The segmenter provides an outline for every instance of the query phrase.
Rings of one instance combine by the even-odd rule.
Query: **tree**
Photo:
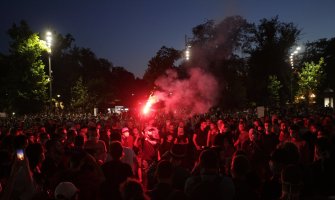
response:
[[[297,41],[301,31],[292,23],[284,23],[279,21],[278,16],[271,19],[262,19],[258,25],[254,25],[250,30],[250,32],[247,36],[248,42],[244,46],[244,52],[249,54],[248,63],[249,70],[248,71],[248,96],[249,100],[255,102],[259,105],[265,104],[269,99],[267,92],[267,86],[268,80],[263,77],[268,77],[274,74],[283,85],[283,89],[280,95],[283,97],[281,103],[284,104],[289,97],[290,79],[290,66],[287,61],[288,55],[291,48]]]
[[[130,96],[136,92],[134,91],[137,86],[144,89],[142,80],[135,80],[134,75],[122,67],[114,67],[112,63],[105,59],[99,58],[88,48],[77,47],[74,43],[75,39],[69,34],[63,36],[54,32],[53,45],[52,47],[53,93],[61,96],[66,108],[79,108],[83,110],[91,109],[94,105],[100,108],[112,107],[111,103],[116,99],[120,99],[124,103],[130,103]],[[15,23],[8,33],[13,40],[10,44],[9,55],[0,54],[0,111],[12,111],[25,113],[41,111],[48,99],[48,68],[43,63],[47,63],[47,48],[44,42],[39,40],[38,34],[32,32],[26,22],[22,21],[18,27]],[[68,85],[77,86],[69,88]],[[162,50],[162,57],[164,53]]]
[[[299,87],[297,96],[299,97],[303,96],[307,103],[310,103],[310,99],[312,94],[316,94],[317,90],[320,85],[322,80],[323,80],[325,74],[323,72],[324,59],[320,58],[319,62],[317,64],[312,61],[313,62],[307,62],[303,65],[305,65],[300,73],[298,73],[298,85]]]
[[[136,86],[135,79],[135,75],[123,68],[125,67],[113,67],[111,73],[111,79],[110,84],[112,85],[114,94],[113,99],[111,99],[114,103],[118,102],[118,103],[126,106],[130,106],[132,103],[133,96],[132,95],[137,92],[135,92],[135,84]]]
[[[154,85],[154,83],[157,78],[165,73],[167,69],[171,69],[175,67],[173,63],[181,57],[181,52],[173,48],[167,48],[166,46],[162,46],[161,48],[151,60],[149,61],[148,66],[143,77],[143,79],[147,81],[150,85]]]
[[[280,104],[280,94],[279,92],[282,87],[282,85],[281,83],[276,76],[273,75],[273,76],[270,75],[268,80],[268,84],[267,89],[268,89],[270,106],[276,108],[278,108]]]
[[[335,78],[334,80],[335,74],[335,37],[334,37],[330,39],[323,38],[312,42],[308,42],[305,46],[304,55],[303,53],[303,58],[301,59],[302,63],[310,61],[318,62],[321,57],[325,58],[324,59],[324,63],[323,70],[325,74],[325,79],[321,85],[321,89],[324,90],[329,87],[334,89],[335,87]]]
[[[1,94],[5,96],[4,109],[9,111],[12,110],[19,113],[36,112],[41,110],[47,99],[47,85],[49,81],[47,76],[44,70],[45,66],[42,60],[42,54],[48,50],[45,42],[41,41],[37,33],[33,33],[25,21],[21,21],[18,27],[15,23],[7,32],[12,39],[9,50],[10,54],[3,57],[5,65],[1,66],[1,71],[6,74],[2,74],[2,79]]]
[[[217,91],[218,97],[218,104],[221,108],[230,110],[240,108],[244,106],[246,102],[246,96],[245,81],[246,73],[245,62],[240,52],[245,39],[245,35],[250,26],[245,19],[240,16],[230,16],[216,23],[212,20],[209,20],[204,23],[197,26],[192,29],[193,35],[192,40],[189,42],[191,46],[191,59],[182,65],[185,68],[201,68],[214,76],[218,82],[219,86],[219,91]]]
[[[76,82],[71,89],[71,107],[73,110],[80,111],[89,111],[90,108],[89,101],[90,103],[89,98],[90,98],[87,87],[83,84],[83,80],[81,76]]]

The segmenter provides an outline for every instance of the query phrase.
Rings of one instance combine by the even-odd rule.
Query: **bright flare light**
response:
[[[153,104],[157,102],[157,98],[156,100],[155,96],[150,95],[149,99],[148,99],[146,104],[143,109],[143,114],[147,114],[149,113],[151,108]]]

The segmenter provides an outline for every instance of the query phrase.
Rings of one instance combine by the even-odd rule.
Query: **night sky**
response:
[[[142,77],[149,61],[163,45],[181,50],[185,45],[185,35],[191,36],[192,28],[210,19],[219,21],[230,15],[241,15],[250,22],[257,22],[263,18],[271,18],[278,15],[281,22],[292,22],[302,29],[301,43],[318,39],[335,37],[335,0],[329,0],[51,0],[2,0],[0,10],[0,52],[5,53],[8,48],[8,37],[6,33],[13,23],[18,23],[22,19],[26,20],[34,32],[39,32],[42,36],[48,28],[64,35],[68,33],[72,34],[75,39],[75,44],[80,47],[90,48],[98,57],[108,59],[115,66],[122,66],[137,76]]]

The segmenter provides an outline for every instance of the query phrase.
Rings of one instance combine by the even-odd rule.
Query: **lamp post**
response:
[[[48,57],[49,73],[49,93],[50,109],[52,106],[52,78],[51,61],[51,51],[52,37],[52,33],[49,31],[47,31],[46,36],[46,40],[48,48]]]
[[[293,101],[293,81],[294,65],[294,56],[298,54],[298,53],[301,49],[301,48],[299,45],[290,55],[290,61],[292,73],[291,76],[290,91],[290,98],[292,104]]]
[[[189,60],[191,56],[191,45],[187,36],[186,34],[185,36],[185,44],[186,48],[185,53],[185,57],[186,61],[190,61]]]

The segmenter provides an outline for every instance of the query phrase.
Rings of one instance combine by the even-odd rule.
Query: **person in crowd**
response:
[[[142,167],[145,169],[147,169],[152,162],[159,160],[158,154],[158,150],[160,143],[159,144],[160,140],[158,130],[157,128],[149,128],[151,129],[146,129],[145,132],[144,137],[142,141]]]
[[[129,178],[121,184],[120,189],[122,200],[149,200],[150,198],[145,194],[144,189],[141,183],[137,180],[132,178]]]
[[[201,150],[202,150],[207,146],[208,130],[207,122],[205,120],[201,120],[200,123],[200,127],[194,132],[192,140],[194,145],[199,154]]]
[[[43,132],[41,133],[40,134],[40,142],[42,145],[44,149],[45,150],[46,150],[45,148],[45,144],[48,143],[46,142],[50,140],[50,135],[48,133],[44,132]]]
[[[249,128],[249,139],[243,144],[242,149],[246,154],[251,165],[251,169],[257,174],[258,178],[262,179],[262,180],[266,178],[266,173],[267,168],[265,166],[267,165],[267,161],[262,144],[260,141],[260,134],[255,128],[251,128],[250,130]]]
[[[311,122],[309,126],[307,131],[306,131],[304,135],[302,135],[302,139],[306,141],[307,142],[309,147],[310,147],[310,160],[313,161],[314,159],[314,153],[315,145],[317,140],[317,136],[318,132],[321,128],[321,127],[318,123],[312,122]]]
[[[263,131],[256,131],[262,124],[254,122],[255,117],[254,113],[228,113],[210,112],[182,120],[173,115],[157,116],[139,120],[131,113],[98,115],[82,114],[31,116],[20,118],[15,117],[0,119],[0,194],[0,199],[55,199],[55,187],[62,182],[72,182],[79,191],[77,195],[59,196],[63,198],[98,199],[146,199],[145,190],[153,191],[158,188],[169,189],[186,192],[186,197],[194,199],[209,198],[214,194],[213,198],[254,199],[316,199],[326,199],[335,195],[334,132],[334,114],[328,111],[306,113],[302,116],[300,111],[293,113],[292,111],[269,115],[265,114]],[[109,155],[117,153],[119,158],[104,161],[104,165],[98,165],[95,158],[84,150],[92,139],[101,140],[105,130],[112,128],[116,129],[113,134],[108,134],[104,141]],[[161,144],[160,133],[156,127],[164,127],[168,121],[164,135],[170,132],[175,136],[170,147],[159,157],[157,152]],[[158,178],[159,164],[164,161],[170,163],[166,169],[172,169],[172,176]],[[135,153],[129,153],[123,139],[128,136],[126,132],[122,133],[122,127],[127,127],[134,138],[133,147],[129,149]],[[213,139],[208,132],[207,122],[217,120],[218,132]],[[25,149],[25,160],[17,160],[15,149]],[[195,128],[202,119],[206,119],[204,134]],[[252,134],[241,134],[239,124],[244,124],[244,133],[249,126],[255,128],[250,130]],[[121,154],[119,148],[107,147],[116,140],[121,142]],[[142,132],[134,126],[126,123],[130,121],[142,128],[148,122],[148,127]],[[193,143],[200,147],[199,154],[202,152],[206,155],[195,155]],[[264,153],[264,162],[254,162],[259,160],[256,152]],[[178,129],[170,128],[173,120],[179,123]],[[91,129],[99,129],[100,137],[91,133]],[[305,157],[304,142],[309,148],[309,155]],[[86,150],[95,156],[95,150]],[[209,150],[215,151],[215,156],[207,152]],[[127,180],[128,177],[135,178],[139,181]],[[72,134],[75,128],[79,135]],[[232,183],[229,178],[223,175],[232,176]],[[281,133],[277,129],[281,123]],[[46,159],[41,155],[46,151]],[[159,185],[167,185],[167,187],[156,187]],[[232,192],[232,188],[236,188],[233,196]],[[136,168],[136,160],[140,162]],[[222,198],[225,189],[227,193]],[[193,166],[194,170],[190,173]]]
[[[289,141],[297,146],[300,156],[300,162],[305,164],[309,164],[311,160],[309,160],[310,156],[308,143],[300,137],[299,126],[295,124],[293,124],[289,127],[289,131],[290,137]]]
[[[43,175],[46,179],[46,185],[53,190],[56,186],[56,185],[59,181],[59,175],[63,172],[68,169],[68,160],[66,155],[65,154],[65,150],[63,145],[60,141],[55,139],[50,139],[46,144],[46,154],[44,162],[42,164],[41,171]]]
[[[43,147],[38,143],[33,144],[29,144],[25,150],[21,149],[21,156],[15,156],[14,161],[8,181],[3,193],[0,199],[7,200],[17,200],[15,199],[29,200],[33,198],[44,191],[44,178],[41,173],[40,169],[42,163],[44,159],[44,154]]]
[[[311,181],[312,185],[309,189],[313,191],[313,195],[325,198],[329,196],[335,196],[335,161],[334,156],[331,151],[331,144],[327,138],[323,137],[316,140],[315,147],[315,158],[311,166],[311,176],[312,180]]]
[[[170,130],[170,125],[174,126],[173,125],[170,119],[166,119],[165,122],[161,128],[159,132],[160,136],[160,138],[164,138],[168,133]]]
[[[160,144],[158,149],[159,157],[159,158],[164,154],[170,150],[174,142],[174,137],[175,139],[174,132],[174,128],[173,124],[170,124],[169,127],[168,132],[165,133],[163,138],[161,138]]]
[[[268,179],[266,179],[261,190],[261,199],[264,200],[276,200],[280,198],[281,194],[281,181],[280,177],[282,169],[286,166],[286,159],[287,153],[284,149],[280,148],[279,149],[275,149],[270,158],[269,165],[270,172],[271,174]]]
[[[97,133],[100,137],[102,128],[101,122],[97,122],[95,126],[92,127],[94,128],[95,127]]]
[[[216,124],[213,122],[211,122],[209,126],[210,127],[207,136],[208,134],[207,139],[207,145],[205,146],[210,147],[214,144],[214,140],[217,134],[219,134],[219,131]]]
[[[138,169],[135,173],[135,177],[139,177],[138,178],[141,183],[143,179],[142,176],[142,148],[144,139],[144,135],[141,133],[137,127],[134,127],[132,133],[133,133],[134,141],[133,149],[136,155],[138,167],[134,167]]]
[[[184,127],[182,126],[178,126],[177,131],[177,136],[178,137],[174,138],[174,142],[172,143],[177,144],[184,145],[188,145],[189,143],[188,137],[186,136]]]
[[[109,153],[111,157],[110,161],[104,163],[101,167],[102,170],[105,177],[105,181],[102,183],[101,188],[101,196],[103,200],[106,199],[121,199],[121,195],[119,190],[120,184],[129,178],[129,177],[133,177],[133,171],[130,165],[121,161],[121,158],[123,154],[123,148],[121,142],[117,141],[113,141],[110,146],[110,148],[111,148]]]
[[[67,129],[64,127],[59,127],[56,132],[56,134],[52,135],[52,136],[57,138],[61,143],[65,145],[67,140]]]
[[[109,149],[110,141],[110,137],[111,133],[109,128],[102,128],[101,130],[100,128],[99,134],[100,132],[99,136],[100,134],[99,140],[102,140],[105,144],[107,151],[108,152],[110,148]]]
[[[260,141],[263,147],[264,152],[265,156],[270,157],[270,156],[276,148],[279,142],[278,138],[273,131],[271,123],[268,120],[264,122],[264,134],[261,134],[260,137]]]
[[[228,146],[227,145],[225,135],[221,134],[217,134],[214,140],[214,142],[212,146],[210,148],[216,151],[218,155],[219,161],[219,166],[220,174],[225,174],[226,163],[229,162],[230,162],[231,157],[235,151],[232,145]],[[232,148],[229,148],[230,147]]]
[[[82,126],[80,129],[79,135],[83,136],[84,138],[84,142],[88,141],[87,140],[88,127],[86,126]]]
[[[92,155],[84,151],[73,152],[70,158],[70,165],[68,170],[61,174],[61,181],[69,181],[73,183],[77,186],[80,191],[79,196],[78,194],[80,200],[98,199],[100,195],[100,185],[104,180],[104,175],[100,167],[100,166]]]
[[[79,200],[79,195],[78,195],[80,192],[78,188],[71,182],[60,182],[55,189],[54,196],[55,196],[55,200]]]
[[[290,135],[288,131],[288,123],[286,121],[282,121],[280,124],[280,129],[279,136],[278,140],[279,139],[278,147],[279,147],[285,143],[285,142],[289,141],[290,137]]]
[[[74,142],[74,146],[73,150],[76,151],[84,151],[84,143],[85,145],[84,141],[84,137],[81,135],[77,135],[75,138]]]
[[[235,154],[233,157],[231,165],[231,173],[236,192],[235,193],[234,199],[237,200],[241,200],[245,199],[254,200],[259,199],[257,192],[253,190],[254,185],[248,180],[248,176],[250,172],[251,168],[250,163],[248,159],[245,155],[241,155]]]
[[[84,150],[91,154],[96,160],[101,166],[104,162],[105,162],[107,154],[107,150],[104,141],[100,140],[99,141],[99,136],[95,128],[90,128],[88,131],[87,136],[88,134],[88,139],[85,143],[84,146]]]
[[[133,148],[136,154],[139,154],[139,152],[142,147],[142,141],[144,137],[144,136],[139,130],[137,127],[135,127],[132,129],[132,133],[134,138],[134,143]]]
[[[236,133],[235,134],[235,138],[237,138],[235,142],[234,141],[234,145],[235,149],[240,150],[241,150],[244,143],[244,142],[248,140],[249,136],[249,135],[245,122],[239,122],[238,127],[238,129]]]
[[[229,128],[228,123],[225,121],[221,119],[220,118],[217,122],[217,124],[218,130],[220,134],[224,134],[230,131]]]
[[[282,192],[281,195],[280,200],[297,200],[301,199],[301,191],[303,187],[303,182],[301,169],[296,165],[292,164],[285,167],[284,168],[281,173]]]
[[[219,172],[219,160],[216,151],[211,149],[208,149],[201,152],[198,163],[195,167],[198,173],[193,175],[188,178],[185,184],[185,194],[191,199],[208,199],[209,197],[212,199],[234,199],[235,192],[235,188],[233,182],[229,177],[225,176],[221,176]]]
[[[139,166],[137,157],[135,151],[130,146],[134,147],[131,145],[129,146],[130,143],[133,143],[133,139],[129,140],[126,138],[133,137],[129,135],[129,131],[128,128],[124,128],[122,129],[123,133],[120,143],[121,142],[123,149],[123,155],[121,159],[121,161],[130,165],[133,171],[133,174],[137,175]]]
[[[257,118],[253,120],[253,128],[259,132],[263,132],[264,128],[263,129],[263,125],[260,119],[258,118]]]
[[[76,131],[74,130],[69,130],[67,133],[67,139],[65,143],[65,149],[70,149],[74,147],[74,144],[75,138],[77,135]]]
[[[133,149],[134,143],[134,138],[132,134],[131,136],[129,129],[127,127],[123,127],[125,128],[122,128],[122,138],[121,136],[123,146],[128,147],[132,149]]]
[[[151,200],[162,200],[167,199],[165,200],[180,199],[185,199],[185,196],[184,196],[182,191],[178,191],[173,187],[174,169],[173,165],[168,161],[167,160],[163,160],[158,163],[158,165],[155,174],[157,181],[157,182],[152,190],[148,191],[148,194],[151,198]]]
[[[275,135],[279,135],[280,131],[280,127],[279,120],[278,116],[276,114],[272,114],[274,115],[271,115],[271,119],[272,131]]]
[[[184,145],[178,144],[174,144],[168,153],[169,157],[169,158],[165,159],[170,161],[174,169],[173,186],[175,189],[183,191],[185,186],[185,183],[187,179],[190,175],[190,168],[191,168],[187,150]]]

